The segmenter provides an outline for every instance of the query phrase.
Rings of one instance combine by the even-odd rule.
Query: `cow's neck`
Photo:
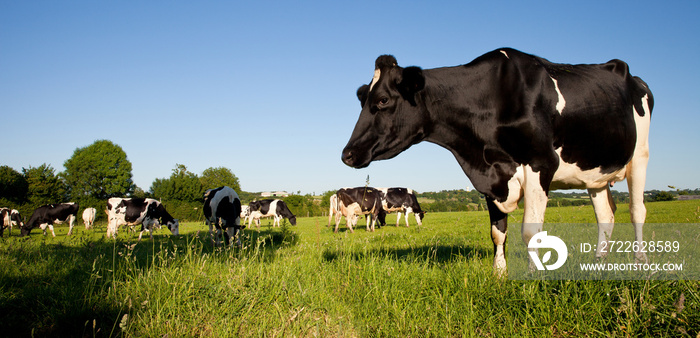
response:
[[[503,175],[496,175],[496,171],[504,171],[515,173],[516,164],[506,155],[506,161],[500,163],[499,167],[485,161],[485,149],[490,149],[484,136],[495,131],[483,124],[485,120],[493,119],[494,110],[482,101],[485,94],[481,92],[485,82],[488,82],[487,76],[491,75],[487,71],[461,66],[429,70],[425,70],[426,84],[425,89],[421,93],[421,100],[429,114],[432,122],[432,127],[426,136],[425,140],[439,145],[451,151],[463,170],[477,190],[498,200],[504,199],[507,195],[507,186],[505,182],[495,181],[494,177],[503,177]],[[475,121],[486,128],[479,130],[474,129]]]

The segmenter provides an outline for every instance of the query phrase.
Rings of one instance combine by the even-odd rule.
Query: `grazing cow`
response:
[[[277,199],[263,199],[265,200],[255,201],[249,203],[249,222],[248,226],[250,226],[255,218],[258,227],[260,227],[260,223],[259,219],[263,217],[273,217],[273,227],[275,224],[280,227],[280,222],[282,218],[287,218],[292,225],[296,225],[296,218],[289,209],[284,201]]]
[[[82,217],[86,230],[92,228],[96,215],[96,209],[94,208],[87,208],[82,212]]]
[[[237,193],[231,188],[227,186],[207,190],[204,194],[204,201],[203,212],[205,216],[205,221],[209,227],[209,233],[216,246],[219,245],[223,229],[223,234],[225,245],[229,245],[230,238],[238,238],[238,245],[242,244],[237,236],[243,228],[240,224],[242,209],[240,199]],[[214,235],[213,228],[216,227],[216,235]]]
[[[375,188],[369,187],[358,187],[354,188],[342,188],[336,192],[337,198],[337,203],[335,221],[335,227],[334,231],[338,232],[341,215],[346,217],[346,224],[350,232],[354,232],[353,226],[357,224],[358,215],[369,215],[370,219],[367,223],[367,231],[374,231],[377,220],[379,220],[380,225],[385,225],[385,217],[386,213],[382,207],[382,199],[381,192]]]
[[[361,86],[356,93],[363,109],[347,145],[342,152],[343,163],[356,168],[366,167],[373,161],[393,158],[414,144],[424,141],[433,142],[451,151],[477,190],[486,196],[495,253],[494,268],[498,274],[506,270],[504,251],[508,214],[517,208],[518,201],[524,199],[522,238],[526,244],[542,227],[549,191],[557,189],[588,189],[598,224],[598,257],[604,256],[600,242],[607,240],[613,231],[615,206],[609,188],[610,183],[627,179],[630,193],[630,212],[637,244],[642,241],[642,229],[646,214],[643,197],[649,151],[648,138],[653,99],[652,93],[644,81],[630,74],[626,62],[614,59],[604,64],[573,65],[556,63],[512,49],[500,49],[488,53],[465,65],[424,70],[417,67],[401,68],[393,56],[384,55],[377,58],[373,77],[369,85]],[[636,252],[637,260],[646,261],[644,253]]]
[[[123,198],[113,197],[108,200],[106,213],[108,214],[108,219],[107,236],[117,238],[118,227],[121,225],[143,225],[139,237],[140,241],[143,233],[148,229],[151,240],[153,237],[153,227],[165,224],[174,236],[179,235],[179,221],[171,216],[160,202],[154,199],[146,198]]]
[[[23,223],[19,211],[15,209],[4,208],[0,208],[0,219],[2,220],[2,224],[0,224],[0,237],[4,236],[3,235],[4,229],[7,229],[9,226],[9,236],[11,233],[13,226],[20,226],[20,229],[23,225]]]
[[[46,228],[48,227],[52,233],[53,237],[55,237],[55,233],[53,228],[53,224],[61,224],[65,222],[69,222],[69,231],[67,235],[71,235],[75,220],[77,216],[79,205],[71,202],[71,203],[52,204],[41,206],[34,211],[28,222],[21,226],[21,236],[29,235],[32,229],[38,226],[42,229],[46,236]]]
[[[406,227],[409,227],[409,223],[408,219],[409,213],[414,213],[418,225],[422,225],[422,220],[424,216],[425,212],[421,209],[416,196],[412,189],[402,188],[377,188],[382,194],[382,206],[387,213],[397,212],[397,218],[396,225],[398,227],[402,211],[405,216]]]

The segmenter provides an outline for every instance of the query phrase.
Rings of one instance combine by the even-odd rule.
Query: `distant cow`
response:
[[[362,110],[348,142],[341,155],[343,162],[351,167],[365,168],[373,161],[393,158],[413,145],[423,141],[435,143],[450,151],[476,189],[486,196],[494,248],[494,270],[499,274],[506,271],[505,248],[508,214],[516,209],[520,200],[524,201],[522,238],[526,245],[542,229],[549,191],[557,189],[588,189],[598,224],[597,257],[606,256],[605,246],[600,244],[612,236],[615,207],[609,187],[609,183],[627,179],[630,198],[630,217],[634,227],[636,244],[641,247],[643,225],[645,221],[644,190],[649,152],[649,130],[654,98],[646,82],[630,73],[628,65],[619,59],[602,64],[560,64],[510,48],[504,48],[489,52],[464,65],[427,69],[416,67],[400,67],[393,56],[383,55],[376,59],[372,81],[356,91]],[[635,255],[638,261],[646,261],[645,253],[638,251]]]
[[[91,229],[93,225],[95,219],[96,213],[96,209],[94,208],[87,208],[83,211],[82,216],[82,218],[86,229]]]
[[[249,228],[255,218],[258,228],[260,225],[259,219],[265,217],[273,217],[273,226],[275,225],[280,226],[280,222],[282,218],[287,218],[292,225],[296,225],[296,217],[288,208],[284,201],[277,199],[264,199],[264,200],[249,202]]]
[[[14,226],[20,226],[20,229],[23,224],[19,211],[15,209],[4,208],[0,208],[0,220],[2,220],[2,224],[0,224],[0,237],[4,236],[3,235],[4,229],[7,229],[9,226],[9,235],[11,235],[11,231]]]
[[[173,235],[179,235],[179,221],[171,216],[160,202],[154,199],[146,198],[123,198],[113,197],[108,200],[107,205],[108,223],[106,236],[116,238],[119,225],[143,225],[139,237],[140,241],[143,233],[148,229],[151,240],[152,238],[153,228],[162,224],[166,225]]]
[[[75,220],[77,216],[79,205],[71,202],[71,203],[52,204],[41,206],[34,211],[28,222],[21,226],[21,236],[29,235],[32,229],[38,226],[44,231],[44,235],[46,235],[46,228],[48,227],[55,238],[55,233],[53,228],[53,224],[61,224],[65,222],[69,222],[69,230],[68,235],[71,235]]]
[[[342,188],[336,192],[338,202],[337,204],[335,220],[335,232],[338,232],[340,220],[341,216],[345,216],[348,229],[353,232],[353,226],[357,224],[358,215],[369,214],[371,218],[367,225],[367,231],[374,231],[377,220],[383,225],[385,224],[385,217],[386,213],[382,207],[382,199],[381,192],[374,188],[370,187],[358,187],[356,188]]]
[[[387,213],[398,212],[396,224],[398,227],[402,211],[405,216],[406,227],[410,226],[408,220],[409,213],[414,213],[418,225],[422,225],[422,220],[426,212],[422,211],[415,194],[412,189],[402,188],[376,188],[383,193],[382,206]]]
[[[207,190],[204,194],[204,201],[203,212],[205,216],[205,221],[209,228],[209,233],[217,247],[220,242],[220,238],[224,229],[223,234],[225,245],[229,245],[230,238],[236,238],[240,246],[240,238],[238,237],[239,231],[246,227],[240,225],[242,209],[240,199],[237,193],[231,187],[226,186]],[[216,227],[216,235],[214,235],[213,228]]]

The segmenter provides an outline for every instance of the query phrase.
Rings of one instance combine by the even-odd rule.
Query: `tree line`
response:
[[[105,210],[107,198],[116,197],[149,197],[161,200],[169,210],[173,209],[172,215],[187,220],[199,219],[194,210],[201,209],[205,189],[227,185],[240,192],[240,184],[238,179],[227,167],[207,168],[201,175],[192,174],[183,164],[177,164],[169,178],[156,178],[147,192],[133,183],[132,165],[121,147],[108,140],[99,140],[88,146],[76,149],[71,157],[64,162],[65,171],[58,172],[48,164],[43,164],[37,167],[24,168],[19,172],[8,166],[0,166],[0,206],[18,209],[24,218],[28,218],[35,209],[42,205],[66,202],[75,202],[80,204],[81,208],[93,207],[99,210]],[[105,219],[107,215],[98,211],[98,219]]]
[[[160,200],[175,218],[191,221],[203,220],[202,208],[204,190],[226,185],[238,192],[243,205],[259,198],[259,194],[242,191],[239,180],[230,169],[223,167],[208,168],[199,175],[190,171],[182,164],[177,164],[169,177],[155,179],[147,191],[133,183],[132,165],[121,147],[108,140],[99,140],[88,146],[76,149],[71,157],[64,162],[65,171],[57,173],[49,164],[25,168],[19,172],[8,166],[0,166],[0,207],[17,208],[26,219],[39,206],[52,203],[77,202],[82,208],[91,207],[105,211],[107,199],[111,197],[127,197],[154,198]],[[483,195],[477,191],[459,190],[417,193],[422,209],[429,212],[486,210],[486,203]],[[324,216],[328,214],[330,196],[334,194],[334,190],[325,192],[320,196],[295,194],[282,198],[293,213],[301,217],[310,216]],[[586,192],[550,192],[548,206],[566,206],[591,204]],[[647,201],[671,200],[682,194],[700,195],[700,190],[677,190],[669,192],[654,190],[645,194]],[[612,191],[613,199],[618,203],[629,203],[628,193]],[[107,218],[104,213],[98,212],[98,220]]]
[[[156,178],[147,191],[133,183],[132,165],[123,149],[109,140],[99,140],[88,146],[76,149],[71,157],[64,162],[65,171],[58,172],[48,164],[25,168],[20,172],[8,166],[0,166],[0,207],[8,207],[19,210],[26,220],[38,206],[66,202],[77,202],[81,208],[79,212],[88,207],[105,210],[107,200],[112,197],[125,197],[154,198],[160,200],[174,217],[182,220],[193,221],[203,220],[203,193],[208,189],[227,185],[237,191],[244,205],[259,198],[260,194],[242,191],[238,177],[229,169],[224,167],[211,167],[198,174],[191,172],[184,164],[176,164],[169,177]],[[329,205],[329,197],[333,192],[327,192],[322,199],[309,195],[293,195],[283,198],[293,212],[301,216],[319,216],[327,214]],[[97,220],[106,220],[106,214],[98,211]]]

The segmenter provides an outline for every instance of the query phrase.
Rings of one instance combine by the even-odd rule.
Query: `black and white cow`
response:
[[[153,228],[165,224],[174,236],[179,235],[179,221],[171,216],[160,202],[154,199],[146,198],[123,198],[113,197],[108,200],[106,212],[108,216],[107,237],[117,238],[118,227],[121,225],[142,225],[141,231],[139,235],[139,240],[141,240],[143,233],[148,229],[151,240],[153,238]]]
[[[231,188],[227,186],[207,190],[204,194],[204,201],[203,212],[205,216],[205,221],[209,228],[209,233],[215,243],[218,247],[223,232],[225,245],[228,245],[231,238],[238,238],[237,242],[240,246],[240,240],[237,236],[241,230],[246,227],[240,224],[242,209],[240,199],[237,193]],[[216,229],[216,235],[214,235],[214,226]]]
[[[559,64],[512,49],[500,49],[488,53],[465,65],[424,70],[417,67],[399,67],[394,56],[384,55],[377,58],[371,83],[358,88],[357,94],[362,106],[362,111],[348,143],[342,152],[342,161],[351,167],[364,168],[373,161],[393,158],[412,145],[425,140],[450,150],[476,189],[487,197],[495,253],[494,268],[499,273],[505,271],[506,263],[504,253],[508,214],[516,209],[519,200],[524,199],[523,239],[526,243],[541,230],[549,191],[557,189],[588,189],[599,226],[598,242],[607,240],[613,231],[615,206],[609,188],[609,183],[627,179],[630,193],[630,212],[637,242],[642,241],[642,229],[646,214],[643,197],[649,151],[648,136],[654,99],[644,80],[631,75],[625,62],[615,59],[603,64]],[[637,260],[646,260],[645,254],[637,252]],[[598,257],[603,256],[602,245],[598,245]]]
[[[72,234],[74,223],[78,212],[79,204],[70,202],[72,203],[51,204],[45,205],[38,208],[34,211],[28,222],[21,226],[21,236],[29,235],[32,229],[38,226],[44,231],[44,235],[46,235],[46,228],[48,227],[55,238],[55,233],[53,228],[53,224],[61,224],[68,221],[69,227],[68,235]]]
[[[409,223],[408,219],[409,213],[414,213],[418,225],[422,225],[422,220],[425,213],[421,208],[418,202],[416,195],[412,189],[402,188],[375,188],[382,193],[382,206],[387,213],[397,212],[396,226],[399,225],[401,214],[404,213],[405,217],[406,227],[409,227]]]
[[[275,225],[280,226],[280,222],[283,218],[287,218],[292,225],[296,225],[296,217],[289,209],[284,201],[277,199],[265,199],[263,200],[250,202],[249,205],[248,227],[252,224],[253,220],[255,220],[258,227],[260,227],[260,218],[267,217],[273,217],[273,226]]]
[[[96,215],[96,209],[94,208],[85,208],[82,214],[82,217],[86,230],[92,228]]]
[[[11,235],[12,228],[15,226],[20,226],[20,229],[23,225],[23,223],[19,211],[15,209],[5,208],[0,208],[0,220],[2,220],[2,224],[0,224],[0,237],[2,237],[5,229],[9,228],[9,235]]]
[[[382,207],[382,196],[380,191],[371,187],[357,187],[355,188],[341,188],[336,193],[337,199],[337,203],[335,215],[335,227],[334,231],[338,232],[341,215],[346,218],[346,224],[350,232],[354,232],[353,228],[357,223],[358,215],[368,215],[369,219],[367,223],[367,231],[374,231],[378,220],[381,225],[385,225],[385,217],[386,213]]]

